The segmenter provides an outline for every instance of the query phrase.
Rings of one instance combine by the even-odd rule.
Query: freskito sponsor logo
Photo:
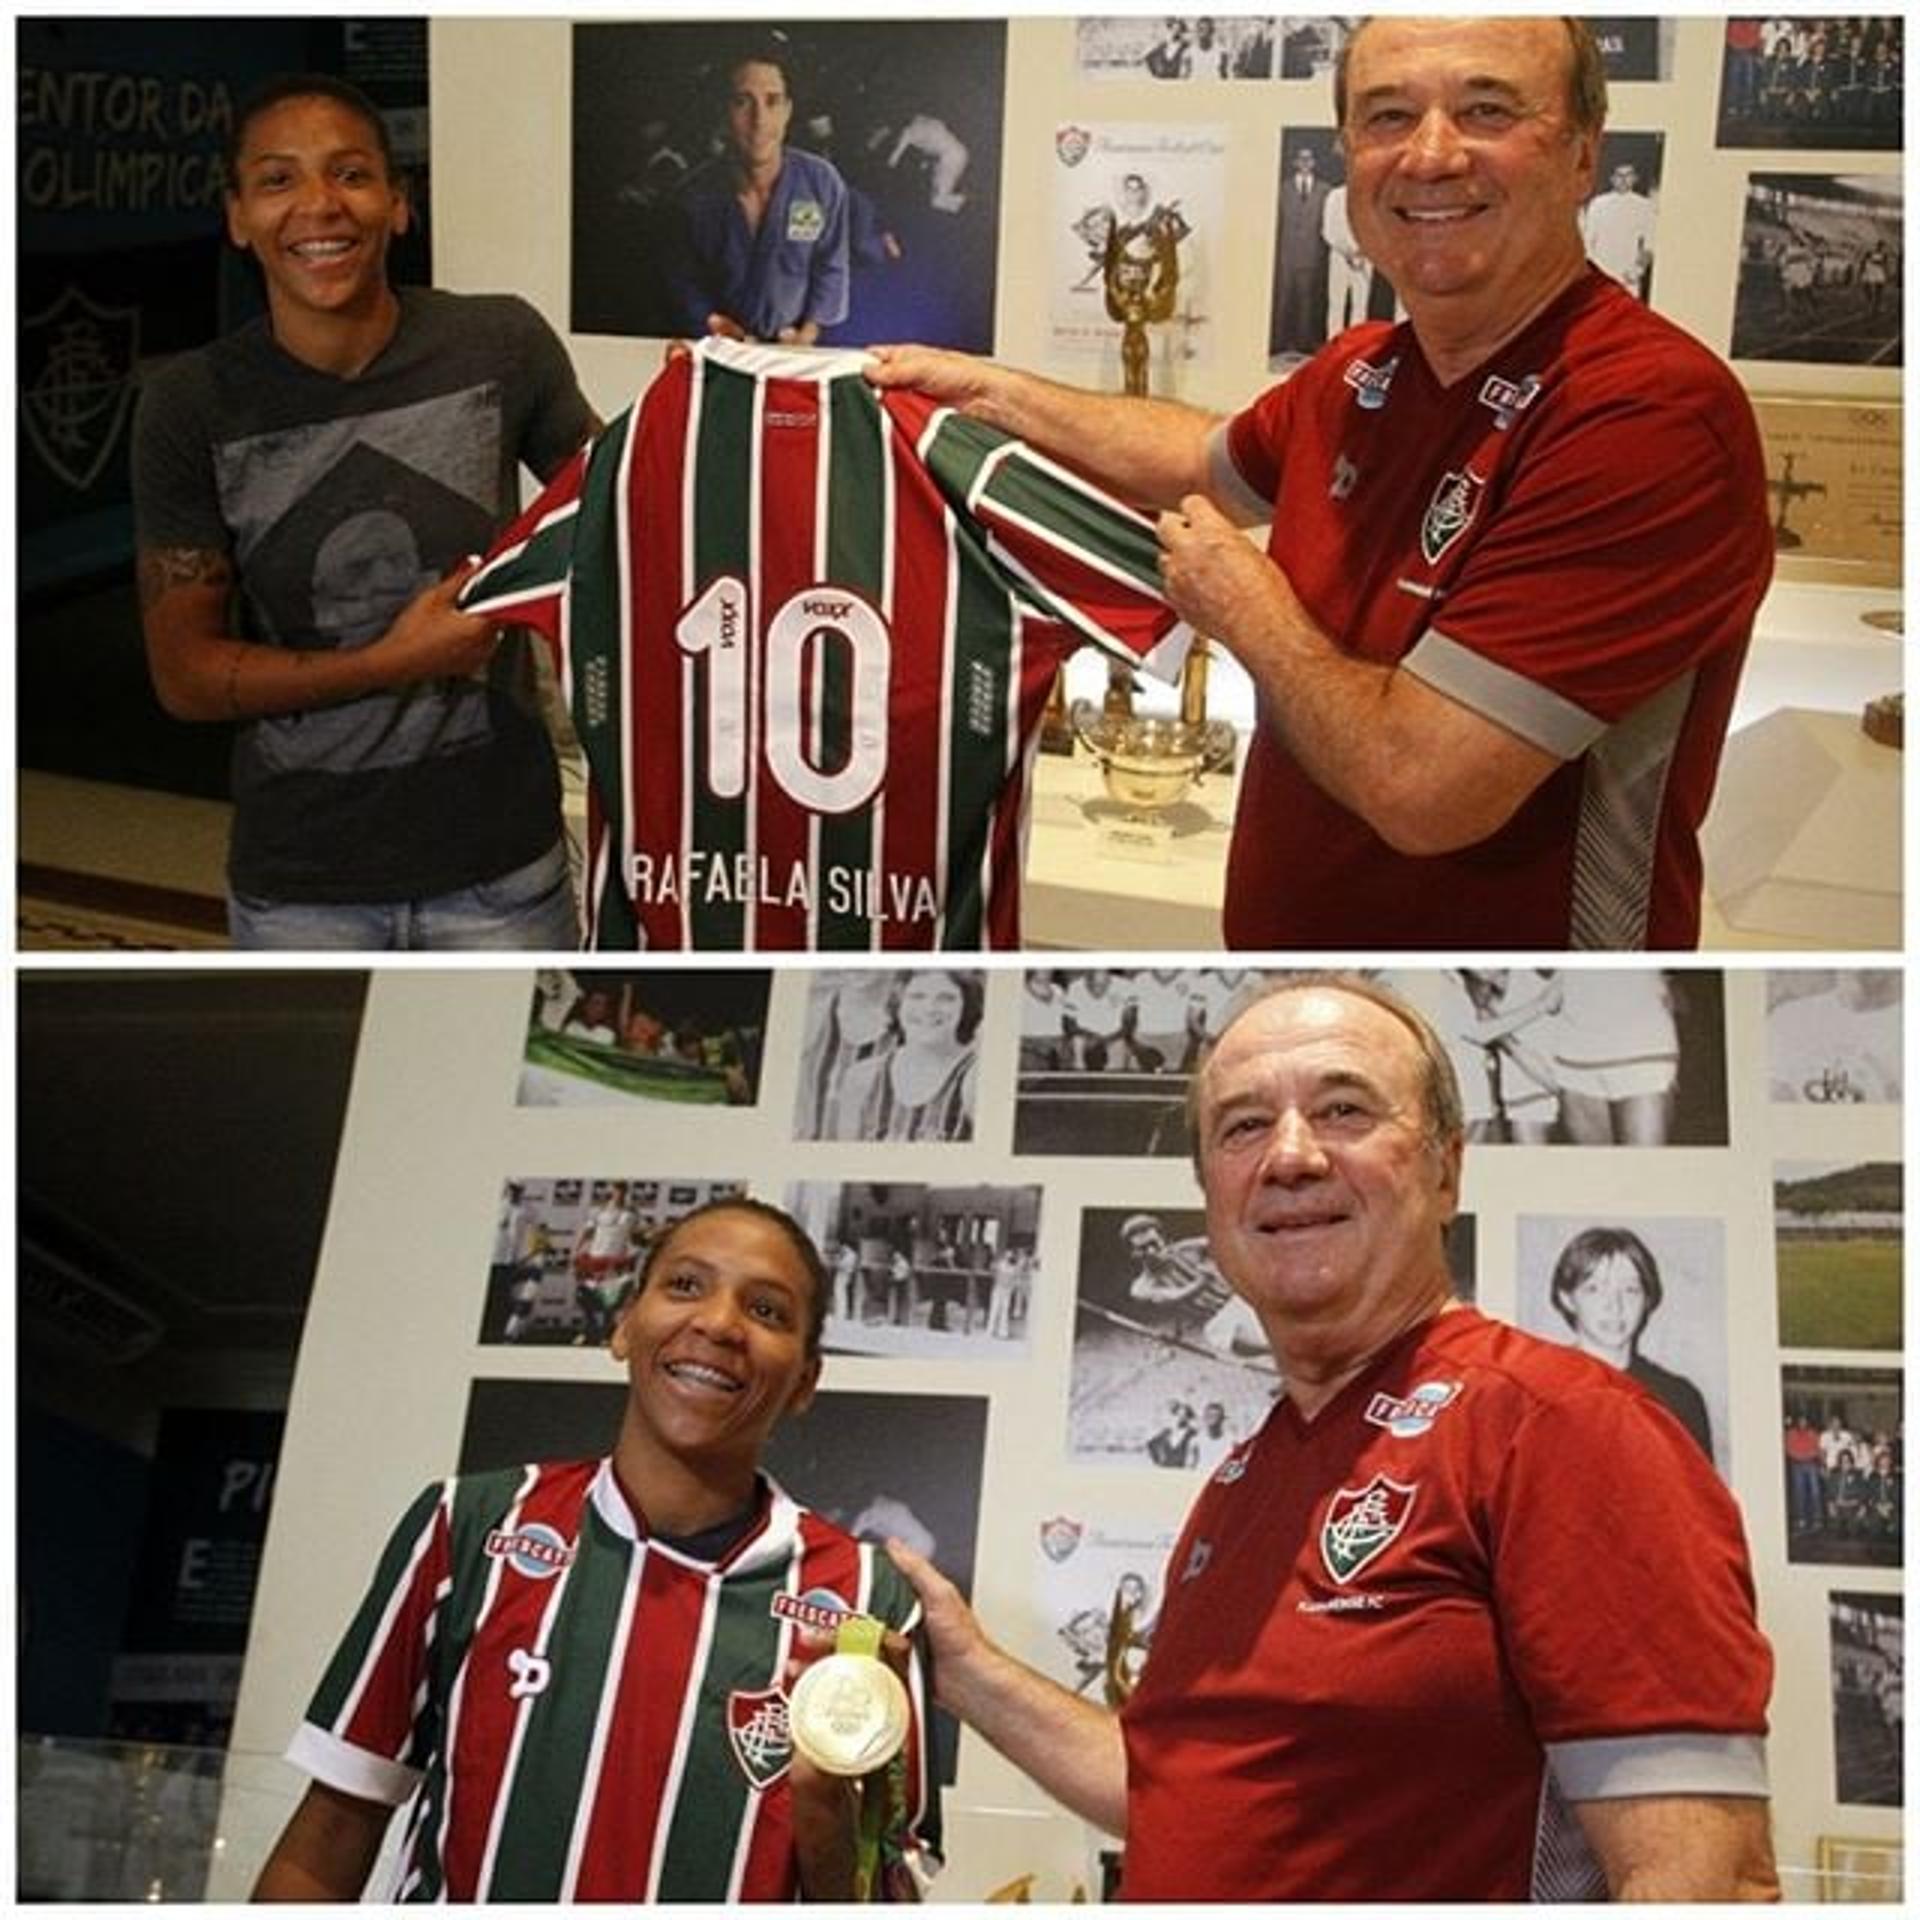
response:
[[[858,1611],[831,1589],[815,1588],[802,1595],[775,1594],[768,1609],[773,1617],[793,1623],[804,1638],[832,1640],[836,1636],[841,1623]]]
[[[514,1571],[529,1579],[548,1579],[565,1569],[574,1557],[575,1547],[554,1529],[542,1523],[531,1523],[516,1529],[492,1529],[485,1538],[484,1550],[488,1557],[505,1560]]]

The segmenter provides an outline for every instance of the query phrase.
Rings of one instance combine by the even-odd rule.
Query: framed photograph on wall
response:
[[[574,26],[571,322],[574,332],[677,338],[737,330],[742,337],[849,345],[908,339],[990,353],[996,292],[1006,28],[1004,20],[732,20],[595,23]]]
[[[1657,132],[1619,132],[1609,129],[1603,136],[1593,192],[1581,211],[1581,227],[1589,259],[1644,303],[1650,303],[1655,256],[1664,136]]]
[[[1739,274],[1730,351],[1734,359],[1898,368],[1903,364],[1903,185],[1899,174],[1757,173],[1749,176],[1745,198]]]
[[[1273,278],[1270,301],[1268,354],[1270,369],[1290,366],[1311,354],[1335,334],[1366,319],[1393,319],[1397,310],[1394,289],[1362,251],[1348,216],[1345,159],[1338,135],[1331,127],[1283,127],[1280,137]]]
[[[1774,1178],[1774,1232],[1780,1342],[1788,1348],[1900,1350],[1902,1342],[1903,1283],[1903,1168],[1896,1162],[1799,1161],[1776,1164]]]
[[[1789,1562],[1894,1568],[1903,1565],[1904,1473],[1897,1442],[1903,1422],[1900,1369],[1803,1364],[1782,1366],[1783,1471]]]
[[[1739,17],[1725,21],[1716,143],[1723,148],[1780,148],[1895,151],[1901,144],[1903,109],[1904,15]]]
[[[1273,76],[1275,45],[1273,16],[1165,15],[1084,16],[1075,22],[1075,66],[1082,79],[1167,80],[1269,79]]]
[[[1835,1770],[1834,1798],[1842,1804],[1903,1807],[1904,1651],[1903,1595],[1837,1591],[1829,1594],[1829,1641]]]
[[[1044,1628],[1046,1653],[1042,1668],[1064,1687],[1100,1705],[1117,1706],[1138,1678],[1151,1646],[1177,1530],[1111,1511],[1103,1516],[1065,1512],[1042,1521],[1036,1535],[1035,1603]]]
[[[752,1105],[757,1100],[771,976],[767,970],[628,970],[544,969],[536,974],[518,1093],[520,1106],[621,1105],[633,1100],[701,1105]]]
[[[1725,1223],[1719,1219],[1523,1216],[1517,1221],[1517,1322],[1526,1331],[1585,1352],[1634,1377],[1671,1411],[1721,1473],[1730,1480],[1725,1254]]]
[[[810,980],[793,1134],[797,1140],[965,1142],[973,1139],[978,1069],[978,1030],[984,1006],[986,975],[975,969],[895,968],[818,972]]]
[[[807,1181],[789,1186],[784,1202],[822,1250],[832,1285],[823,1342],[829,1353],[994,1360],[1025,1353],[1039,1271],[1037,1256],[1042,1190],[1039,1186],[936,1185],[915,1183]]]
[[[1602,969],[1389,969],[1382,978],[1421,1008],[1446,1043],[1460,1083],[1469,1140],[1492,1144],[1612,1146],[1726,1145],[1728,1140],[1724,983],[1720,972],[1619,966]]]
[[[1859,1903],[1899,1906],[1903,1899],[1903,1843],[1897,1839],[1860,1839],[1821,1835],[1816,1841],[1816,1864],[1819,1877],[1818,1897],[1822,1902]]]
[[[564,1178],[530,1176],[508,1179],[502,1192],[479,1335],[481,1344],[603,1346],[638,1277],[647,1250],[660,1232],[698,1205],[747,1191],[745,1180],[698,1178]]]
[[[1899,1104],[1903,1094],[1902,974],[1892,968],[1871,969],[1775,970],[1767,974],[1769,1093],[1771,1101],[1820,1105]]]

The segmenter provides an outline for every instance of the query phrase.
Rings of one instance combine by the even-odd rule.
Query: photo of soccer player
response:
[[[985,352],[993,348],[1006,23],[994,20],[729,22],[588,23],[574,27],[571,324],[576,332],[683,338],[712,334],[791,345],[849,345],[908,339]]]
[[[627,1300],[647,1250],[660,1233],[697,1205],[746,1191],[745,1180],[527,1176],[508,1179],[502,1192],[479,1335],[483,1344],[600,1346]]]
[[[1903,118],[1904,17],[1896,15],[1846,17],[1739,17],[1726,20],[1716,144],[1724,148],[1813,148],[1831,150],[1898,150]]]
[[[757,1098],[771,977],[767,970],[645,972],[555,968],[536,973],[518,1093],[520,1106],[618,1106],[632,1099],[700,1105],[752,1105]]]
[[[1897,368],[1903,364],[1904,193],[1899,174],[1755,173],[1748,180],[1730,353],[1732,358]]]

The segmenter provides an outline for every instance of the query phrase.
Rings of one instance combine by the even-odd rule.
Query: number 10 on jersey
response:
[[[737,575],[716,578],[680,617],[674,635],[684,656],[705,662],[704,686],[707,785],[717,799],[738,799],[746,792],[753,731],[753,663],[757,652],[761,664],[760,739],[765,770],[789,797],[812,812],[842,815],[870,802],[886,771],[891,634],[879,612],[852,591],[823,582],[791,594],[768,618],[758,649],[752,594]],[[824,765],[834,734],[845,740],[845,757],[836,765]]]

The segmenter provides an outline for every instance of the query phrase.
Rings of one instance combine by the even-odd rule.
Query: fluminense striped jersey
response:
[[[598,948],[911,949],[1017,947],[1029,766],[1054,669],[1083,642],[1172,677],[1190,638],[1162,599],[1152,523],[1023,445],[914,393],[869,387],[859,353],[808,353],[712,340],[668,364],[640,402],[612,422],[504,535],[460,596],[465,608],[537,628],[552,642],[591,773],[586,943]]]
[[[797,1892],[787,1779],[790,1750],[782,1673],[833,1648],[831,1614],[851,1606],[907,1630],[919,1624],[917,1600],[886,1558],[772,1488],[761,1523],[714,1565],[691,1559],[643,1533],[606,1460],[522,1467],[457,1478],[424,1491],[391,1536],[372,1585],[287,1752],[292,1763],[338,1790],[395,1805],[411,1800],[397,1900],[777,1901]],[[909,1679],[915,1724],[895,1774],[897,1819],[889,1846],[937,1848],[937,1800],[928,1782],[923,1677],[916,1652]]]

